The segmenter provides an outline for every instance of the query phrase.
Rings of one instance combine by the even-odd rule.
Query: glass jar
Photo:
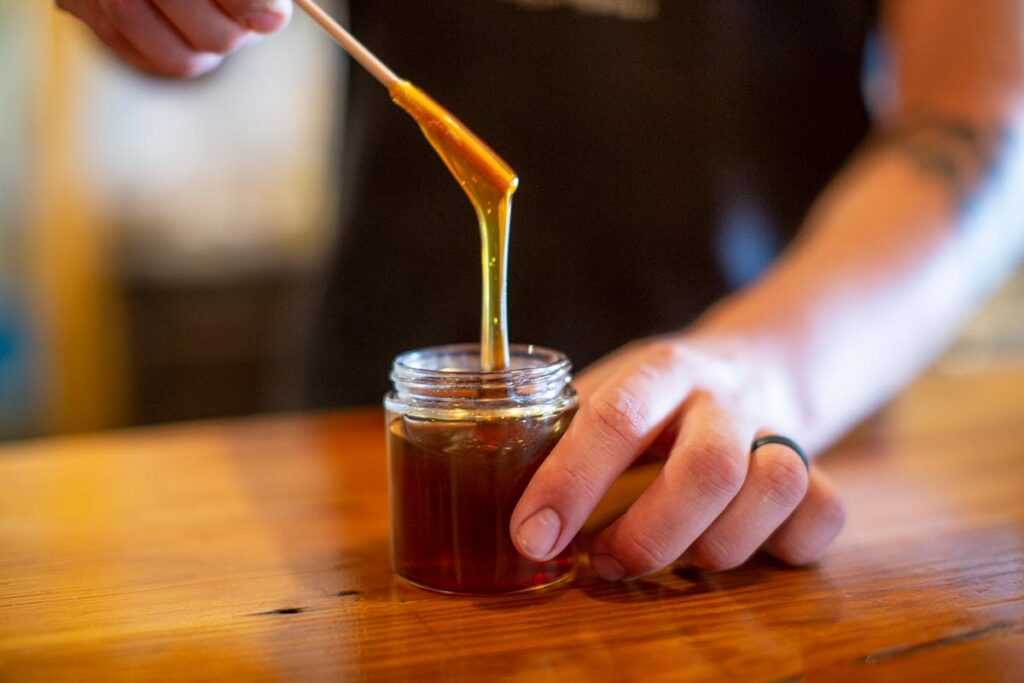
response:
[[[509,529],[511,514],[528,482],[564,432],[576,410],[577,400],[571,381],[571,364],[562,353],[534,346],[512,345],[508,371],[480,371],[480,346],[469,344],[424,349],[401,354],[393,362],[391,376],[393,390],[386,395],[393,562],[396,573],[408,582],[427,589],[451,593],[478,594],[513,592],[542,587],[570,577],[577,559],[572,545],[552,560],[537,563],[522,557],[513,545]]]

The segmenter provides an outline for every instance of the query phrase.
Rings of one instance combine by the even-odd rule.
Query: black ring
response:
[[[791,449],[800,457],[808,471],[810,467],[809,459],[800,446],[793,440],[780,435],[770,435],[753,440],[751,448],[752,455],[756,450],[765,445],[774,444],[785,446]]]

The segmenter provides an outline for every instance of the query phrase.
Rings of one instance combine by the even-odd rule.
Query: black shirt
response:
[[[755,277],[793,236],[812,200],[865,136],[869,122],[860,90],[864,46],[874,18],[874,4],[865,0],[796,1],[678,0],[431,0],[352,0],[350,27],[394,69],[430,93],[498,151],[521,176],[512,219],[508,293],[512,341],[545,345],[565,351],[579,368],[629,340],[684,327],[718,298]],[[385,89],[355,66],[349,83],[337,252],[325,277],[310,360],[308,403],[314,407],[378,401],[386,389],[389,360],[403,349],[478,339],[480,295],[479,235],[471,206],[411,119],[389,101]]]

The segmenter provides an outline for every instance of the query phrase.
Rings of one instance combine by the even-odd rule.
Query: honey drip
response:
[[[482,273],[481,370],[505,370],[509,364],[506,285],[507,281],[508,241],[513,194],[518,186],[518,178],[512,168],[461,122],[424,92],[407,81],[399,80],[389,87],[392,100],[416,120],[425,136],[468,196],[476,212],[480,224]]]

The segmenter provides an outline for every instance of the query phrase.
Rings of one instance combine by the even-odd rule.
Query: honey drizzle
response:
[[[513,194],[518,186],[518,178],[512,168],[453,115],[424,92],[406,80],[399,80],[388,87],[393,101],[417,121],[423,133],[468,196],[476,212],[480,224],[482,277],[481,345],[481,370],[505,370],[509,364],[509,350],[507,316],[507,276],[508,240]]]

